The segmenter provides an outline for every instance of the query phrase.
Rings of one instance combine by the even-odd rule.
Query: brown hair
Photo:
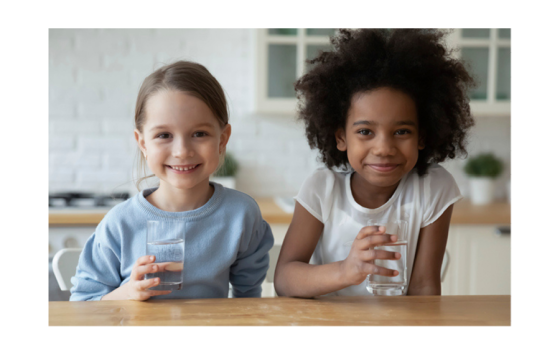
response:
[[[174,90],[187,93],[201,100],[209,107],[222,128],[229,123],[229,115],[227,103],[224,92],[220,84],[205,67],[197,63],[186,61],[177,61],[177,62],[167,65],[158,69],[148,76],[143,82],[137,98],[135,113],[135,128],[142,133],[146,118],[145,110],[147,102],[150,97],[162,90]],[[136,181],[136,188],[140,191],[140,182],[156,175],[145,176],[146,160],[138,148],[137,155],[139,157],[138,172],[138,176],[144,171],[144,176]]]

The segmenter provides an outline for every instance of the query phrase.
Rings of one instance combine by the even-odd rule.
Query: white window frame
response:
[[[271,98],[267,97],[268,91],[268,44],[285,44],[296,45],[296,78],[294,78],[294,82],[304,74],[307,45],[326,45],[330,44],[329,36],[325,36],[307,35],[305,28],[298,28],[296,36],[278,35],[270,35],[267,29],[256,29],[256,57],[257,71],[255,87],[255,112],[260,113],[291,114],[296,114],[297,98]]]
[[[487,94],[488,96],[486,100],[471,100],[470,104],[472,114],[479,115],[510,115],[511,111],[511,100],[496,100],[497,64],[497,56],[499,48],[511,48],[511,39],[500,39],[498,36],[498,28],[490,28],[490,37],[481,39],[477,38],[465,38],[461,37],[461,33],[462,29],[450,29],[454,31],[447,37],[447,43],[450,48],[457,48],[460,50],[454,53],[455,58],[460,58],[462,47],[473,47],[488,48],[489,52]]]

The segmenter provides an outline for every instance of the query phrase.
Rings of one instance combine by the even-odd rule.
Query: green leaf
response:
[[[469,158],[464,168],[465,173],[470,176],[477,177],[485,177],[496,178],[502,173],[503,169],[503,165],[502,161],[491,153],[484,153],[473,157]]]

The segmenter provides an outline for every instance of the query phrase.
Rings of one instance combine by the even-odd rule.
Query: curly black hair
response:
[[[452,57],[452,51],[446,48],[443,40],[448,32],[435,29],[369,29],[349,30],[343,29],[330,39],[334,50],[321,52],[318,57],[307,62],[315,66],[295,83],[298,101],[298,119],[305,122],[307,139],[311,148],[318,148],[323,161],[329,169],[336,167],[347,169],[349,165],[347,153],[338,150],[334,133],[340,128],[344,129],[353,94],[387,86],[399,90],[409,95],[416,104],[420,138],[426,147],[419,151],[418,161],[415,166],[420,177],[425,174],[430,163],[439,163],[448,158],[455,158],[457,152],[466,156],[466,143],[467,131],[474,123],[470,110],[468,91],[475,83],[462,61]]]

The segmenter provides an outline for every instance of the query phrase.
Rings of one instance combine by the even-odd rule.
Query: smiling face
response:
[[[171,90],[161,90],[149,98],[146,105],[146,119],[142,131],[135,130],[135,137],[141,150],[145,156],[150,169],[160,180],[160,188],[192,189],[202,184],[208,184],[209,177],[218,168],[220,156],[224,151],[232,129],[228,123],[222,128],[209,107],[202,100],[183,92]]]
[[[396,186],[402,177],[413,169],[418,159],[418,151],[424,147],[420,142],[416,106],[412,98],[403,92],[390,88],[379,88],[368,92],[358,93],[353,97],[347,118],[345,129],[339,129],[336,134],[337,148],[342,151],[347,151],[349,163],[359,176],[373,186],[387,188]]]

